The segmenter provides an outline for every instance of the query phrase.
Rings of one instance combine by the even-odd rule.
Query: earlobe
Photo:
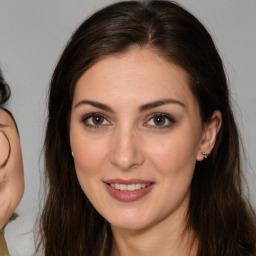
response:
[[[208,157],[208,156],[211,152],[215,144],[215,143],[217,136],[218,133],[221,127],[222,121],[222,115],[220,111],[219,110],[215,110],[213,113],[211,120],[211,121],[204,124],[204,129],[201,142],[197,155],[197,161],[201,161]]]

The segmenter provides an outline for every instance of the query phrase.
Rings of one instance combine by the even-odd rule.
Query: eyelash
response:
[[[155,129],[162,129],[169,128],[171,125],[176,123],[175,119],[171,116],[168,114],[163,113],[159,112],[161,113],[154,113],[150,115],[148,121],[146,121],[143,125],[143,126],[147,126],[148,128]],[[164,124],[162,125],[148,125],[148,123],[152,120],[154,120],[154,118],[164,118]],[[167,120],[168,124],[165,124]]]
[[[110,123],[108,120],[103,114],[99,113],[91,113],[83,117],[81,121],[82,121],[82,124],[83,122],[85,126],[92,128],[100,128],[102,126],[107,126],[110,124],[101,124],[103,123],[96,125],[98,124],[89,124],[88,121],[90,118],[94,118],[99,117],[104,119],[103,122],[108,121],[106,122]]]
[[[147,121],[143,123],[143,126],[146,126],[147,128],[154,129],[164,129],[169,127],[176,122],[174,118],[168,114],[163,113],[159,112],[161,113],[154,113],[150,115],[147,119]],[[99,113],[90,113],[82,118],[81,122],[85,124],[84,125],[90,128],[99,128],[103,126],[108,126],[112,124],[110,122],[103,114]],[[154,122],[154,118],[164,118],[164,123],[159,125],[150,125],[149,123],[152,119]],[[103,122],[99,124],[90,124],[89,122],[90,118],[103,118]],[[104,124],[104,122],[108,122],[108,124]],[[165,124],[167,120],[168,124]],[[94,122],[92,121],[91,121],[92,123]]]

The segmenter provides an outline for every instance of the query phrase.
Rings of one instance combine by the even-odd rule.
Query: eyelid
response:
[[[168,114],[161,112],[156,112],[158,113],[153,113],[149,115],[146,117],[146,121],[143,122],[143,126],[148,127],[146,128],[161,129],[167,128],[169,127],[176,122],[175,118],[169,114]],[[93,112],[83,116],[81,119],[81,121],[86,127],[97,128],[109,126],[112,124],[108,117],[107,118],[104,114],[97,112]],[[147,124],[154,118],[158,116],[160,116],[168,121],[168,124],[160,125],[153,125]],[[87,122],[86,122],[89,118],[93,118],[91,117],[102,117],[108,123],[106,124],[90,124]]]
[[[109,126],[111,123],[107,117],[103,114],[98,112],[92,112],[94,113],[90,113],[85,115],[81,118],[81,121],[85,126],[93,128],[99,128],[103,126]],[[89,118],[96,117],[96,116],[104,118],[109,124],[104,124],[94,125],[86,123],[86,122]]]
[[[143,123],[143,126],[145,126],[149,128],[163,129],[166,128],[170,127],[171,125],[176,123],[176,121],[174,117],[169,114],[168,114],[161,112],[156,112],[158,113],[154,113],[150,114],[147,118],[147,121]],[[154,125],[147,125],[148,122],[155,117],[158,117],[156,116],[160,116],[167,119],[170,123],[166,125],[158,125],[160,126]]]

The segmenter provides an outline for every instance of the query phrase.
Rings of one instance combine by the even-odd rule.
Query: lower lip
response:
[[[109,185],[110,184],[105,183],[106,188],[109,194],[114,198],[120,201],[125,202],[132,202],[138,200],[150,192],[153,187],[153,183],[148,186],[144,188],[139,189],[134,191],[122,191],[114,188]]]

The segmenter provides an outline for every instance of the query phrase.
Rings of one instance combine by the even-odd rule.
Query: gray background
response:
[[[41,155],[45,127],[46,101],[47,89],[53,69],[64,46],[72,32],[86,16],[101,7],[115,1],[105,0],[43,0],[0,0],[0,65],[12,89],[12,97],[8,107],[12,110],[19,127],[23,152],[26,189],[22,201],[17,210],[20,216],[16,221],[8,225],[6,231],[6,236],[10,251],[12,256],[23,256],[32,255],[34,245],[33,232],[40,205],[40,195],[39,191],[43,191],[40,183],[43,159]],[[206,26],[212,35],[223,58],[226,70],[229,78],[237,121],[245,144],[246,163],[245,168],[253,206],[256,207],[256,192],[254,188],[256,184],[256,159],[255,155],[256,149],[256,118],[255,114],[256,106],[256,28],[256,0],[178,0],[178,2],[195,14]]]

